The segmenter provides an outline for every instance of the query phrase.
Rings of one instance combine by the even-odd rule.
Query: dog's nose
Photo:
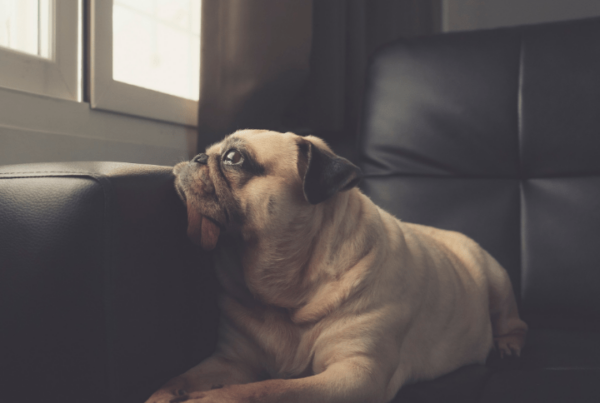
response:
[[[202,153],[195,156],[192,161],[200,164],[206,165],[208,160],[208,155],[204,153]]]

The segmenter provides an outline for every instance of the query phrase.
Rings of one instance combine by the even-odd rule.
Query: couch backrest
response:
[[[474,238],[508,270],[520,302],[522,314],[532,327],[598,329],[600,322],[600,18],[562,23],[440,35],[400,41],[380,50],[370,65],[360,142],[362,168],[366,175],[362,188],[375,202],[402,220],[461,231]]]

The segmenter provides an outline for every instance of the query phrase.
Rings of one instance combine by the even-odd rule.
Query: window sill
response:
[[[89,160],[105,160],[170,165],[189,158],[196,153],[196,128],[139,117],[91,109],[89,104],[53,98],[4,88],[0,88],[0,165],[33,162]]]

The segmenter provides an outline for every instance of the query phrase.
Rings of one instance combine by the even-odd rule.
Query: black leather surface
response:
[[[388,46],[377,53],[369,72],[361,136],[361,166],[366,174],[361,188],[374,202],[403,220],[461,231],[475,239],[507,268],[520,303],[521,313],[532,329],[521,360],[506,364],[494,358],[486,368],[471,367],[430,382],[414,384],[399,393],[398,401],[440,402],[455,401],[504,402],[533,402],[600,401],[600,347],[600,246],[600,74],[600,18],[587,20],[410,39]]]
[[[529,177],[600,174],[600,167],[598,155],[599,147],[600,120],[598,116],[600,109],[600,81],[597,74],[600,69],[599,25],[598,18],[571,23],[555,24],[540,28],[528,30],[523,36],[521,92],[521,144],[522,157],[521,162],[524,176]]]
[[[528,333],[527,346],[523,353],[521,361],[521,368],[528,370],[537,370],[541,369],[558,370],[575,369],[600,370],[600,349],[598,345],[600,337],[596,331],[590,331],[534,329]]]
[[[383,49],[372,63],[369,72],[360,148],[363,153],[363,167],[367,175],[391,175],[492,176],[509,177],[518,173],[517,98],[520,47],[518,34],[512,32],[489,31],[472,34],[452,34],[422,39],[408,40]]]
[[[533,179],[523,182],[523,244],[526,251],[522,271],[523,314],[534,327],[586,329],[600,331],[600,226],[600,176]]]
[[[481,397],[481,401],[487,403],[530,403],[534,402],[555,403],[573,402],[582,403],[597,403],[600,399],[600,370],[561,369],[557,370],[523,370],[501,371],[494,373],[486,385]]]
[[[209,256],[200,252],[186,239],[186,211],[175,193],[170,167],[108,163],[67,163],[0,167],[0,322],[2,326],[0,345],[0,402],[9,395],[14,402],[141,402],[165,381],[194,365],[214,347],[216,314],[215,289]]]
[[[89,402],[106,402],[107,398],[105,321],[103,305],[104,201],[103,189],[95,181],[85,178],[25,178],[4,179],[0,180],[0,309],[0,401],[31,402],[48,397],[51,402],[57,401],[75,402],[83,395],[89,396]]]
[[[482,365],[469,365],[451,373],[440,377],[434,380],[421,382],[403,387],[395,397],[391,403],[420,403],[424,402],[465,403],[476,403],[480,401],[484,386],[493,374],[492,370]]]
[[[519,360],[502,360],[492,354],[487,365],[470,365],[436,379],[417,383],[403,387],[392,402],[397,403],[422,403],[426,402],[461,403],[504,403],[521,402],[525,403],[550,402],[598,402],[600,389],[597,382],[600,371],[600,349],[598,345],[599,338],[597,332],[583,332],[559,330],[531,330],[528,335],[528,344]]]

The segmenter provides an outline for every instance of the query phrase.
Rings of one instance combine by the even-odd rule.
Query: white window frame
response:
[[[76,101],[80,101],[78,58],[78,30],[79,0],[53,0],[50,6],[51,14],[51,58],[47,59],[6,48],[0,47],[0,87],[22,91],[51,97]]]
[[[75,161],[79,160],[116,161],[164,165],[173,165],[196,155],[197,138],[195,118],[180,119],[185,124],[169,119],[159,119],[158,115],[117,112],[108,108],[104,110],[90,107],[89,93],[82,99],[82,86],[91,85],[89,77],[85,84],[82,79],[83,71],[79,49],[90,50],[90,43],[81,48],[81,30],[82,0],[54,0],[56,28],[53,53],[59,63],[3,48],[0,49],[0,165],[54,161]],[[70,59],[67,69],[59,70],[61,79],[71,77],[71,90],[64,97],[59,93],[14,85],[20,81],[10,77],[11,71],[7,71],[3,63],[16,63],[12,71],[26,72],[19,64],[19,60],[37,64],[51,64],[60,65]],[[105,22],[111,26],[103,32],[108,34],[112,46],[112,8]],[[51,77],[57,73],[50,67],[40,68],[36,67],[38,71]],[[62,49],[66,43],[72,44],[70,58],[62,55]],[[84,19],[91,23],[92,4],[85,0],[88,7]],[[160,103],[160,94],[158,99],[138,99],[139,103]],[[29,85],[37,79],[24,77],[20,80]],[[6,62],[6,56],[17,55],[16,62]],[[112,51],[108,55],[110,61],[105,65],[112,66]],[[108,3],[112,7],[112,0],[99,0],[103,3]],[[88,70],[91,66],[88,59],[86,63]],[[1,76],[7,74],[8,78],[2,80]],[[2,82],[9,83],[3,88]],[[90,145],[89,149],[81,148]]]
[[[113,26],[112,22],[113,10],[113,0],[91,0],[90,43],[90,103],[92,108],[102,110],[149,118],[189,126],[196,126],[198,117],[198,102],[113,80]]]

